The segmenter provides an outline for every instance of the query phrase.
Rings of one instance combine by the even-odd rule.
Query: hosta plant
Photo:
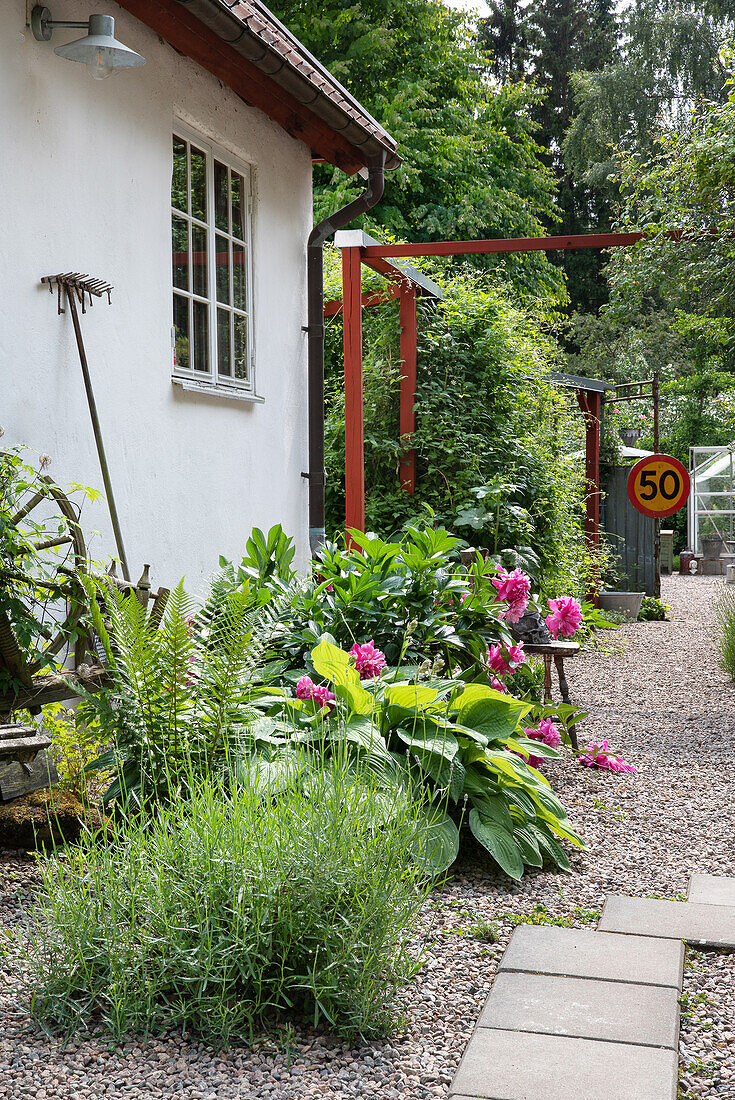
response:
[[[427,810],[425,854],[435,872],[445,869],[457,856],[463,817],[477,840],[508,875],[519,880],[526,866],[541,867],[546,860],[568,870],[571,864],[561,840],[584,849],[584,842],[571,826],[565,809],[540,771],[529,763],[529,757],[552,759],[560,755],[557,749],[526,737],[522,723],[532,706],[481,683],[468,684],[458,679],[408,680],[399,669],[386,668],[379,676],[361,681],[354,656],[323,639],[311,652],[311,667],[330,687],[315,685],[312,693],[302,683],[302,691],[250,728],[252,752],[261,752],[270,769],[288,757],[289,743],[313,744],[320,753],[347,744],[380,778],[387,792],[399,785],[428,790],[435,808]]]

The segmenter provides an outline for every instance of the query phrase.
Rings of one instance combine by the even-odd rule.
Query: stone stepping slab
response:
[[[735,878],[731,878],[704,874],[695,873],[690,876],[688,895],[688,903],[709,904],[735,906]]]
[[[676,1100],[678,1073],[678,1057],[676,1051],[643,1046],[480,1027],[476,1030],[459,1066],[450,1090],[450,1100]]]
[[[499,967],[499,972],[525,972],[667,987],[681,990],[684,958],[684,944],[675,940],[608,934],[602,942],[599,932],[550,926],[519,925],[514,931]]]
[[[583,978],[519,973],[498,973],[479,1021],[479,1027],[549,1034],[675,1049],[678,1041],[678,990],[673,988],[610,982]]]
[[[597,931],[618,933],[634,936],[645,936],[683,940],[693,944],[735,949],[735,905],[709,904],[616,896],[607,896]]]

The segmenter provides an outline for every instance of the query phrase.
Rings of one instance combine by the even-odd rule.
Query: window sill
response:
[[[193,378],[173,375],[172,383],[186,391],[215,398],[240,401],[248,403],[264,403],[265,399],[250,391],[233,386],[229,387],[221,384],[199,381]]]

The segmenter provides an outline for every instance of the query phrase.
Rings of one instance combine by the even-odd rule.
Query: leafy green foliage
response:
[[[578,591],[583,587],[582,465],[570,456],[581,442],[581,418],[569,411],[546,378],[554,352],[553,343],[539,331],[550,319],[548,312],[536,314],[512,304],[505,293],[475,275],[444,279],[445,301],[420,307],[416,435],[417,495],[408,497],[400,483],[398,467],[400,452],[398,384],[399,368],[392,356],[399,345],[394,318],[384,320],[390,307],[365,312],[365,427],[367,528],[391,538],[406,524],[415,523],[427,503],[440,523],[453,530],[464,523],[467,541],[490,550],[531,548],[541,561],[541,579],[548,590]],[[344,408],[340,324],[329,327],[328,415],[326,423],[327,477],[327,529],[333,537],[344,525]]]
[[[517,82],[499,86],[485,79],[488,56],[478,45],[463,15],[431,0],[328,0],[318,6],[305,0],[280,0],[273,10],[396,139],[404,163],[387,177],[384,198],[363,222],[365,228],[409,240],[464,239],[539,235],[544,219],[554,219],[553,180],[541,161],[528,110],[540,97],[535,89]],[[542,253],[479,260],[484,268],[501,269],[513,284],[516,295],[565,294],[557,271]],[[334,169],[322,168],[315,171],[315,218],[326,216],[362,191],[362,184]]]
[[[664,603],[660,599],[653,597],[644,597],[642,601],[638,616],[638,621],[665,621],[671,609],[670,606]]]
[[[321,715],[327,742],[343,744],[347,730],[361,733],[354,739],[371,768],[382,777],[387,789],[408,782],[413,789],[426,790],[450,811],[432,820],[434,832],[441,828],[441,843],[431,855],[433,871],[439,872],[452,862],[459,845],[458,824],[468,803],[470,831],[508,876],[519,879],[526,865],[540,867],[546,859],[569,870],[569,858],[559,842],[562,838],[583,849],[584,843],[570,825],[565,808],[551,790],[547,779],[527,762],[530,754],[557,759],[559,751],[526,737],[519,725],[532,706],[483,684],[449,680],[408,681],[400,668],[361,683],[349,655],[324,639],[311,653],[311,663],[316,673],[333,685],[338,702],[335,711]],[[298,700],[302,707],[291,706],[296,719],[319,705]]]
[[[98,722],[102,739],[114,746],[92,766],[116,774],[104,797],[135,811],[185,792],[193,779],[224,767],[240,727],[257,716],[250,703],[260,690],[253,683],[258,665],[274,632],[275,622],[286,601],[284,597],[271,599],[267,607],[258,606],[248,586],[216,590],[201,610],[180,584],[170,593],[160,624],[152,621],[134,593],[123,594],[112,585],[85,579],[95,627],[103,645],[112,684],[92,695],[79,689]]]
[[[255,1028],[295,1014],[316,1026],[323,1021],[344,1037],[381,1035],[395,1026],[395,994],[412,978],[420,962],[408,943],[427,890],[427,879],[410,854],[420,843],[423,813],[402,788],[388,795],[365,770],[336,759],[312,768],[281,797],[276,777],[255,766],[240,768],[237,782],[195,781],[188,800],[172,800],[149,821],[120,824],[110,845],[84,833],[78,847],[41,863],[42,887],[23,956],[23,980],[36,1020],[69,1033],[99,1022],[118,1039],[131,1032],[156,1033],[183,1026],[217,1047],[252,1038]],[[305,761],[294,755],[294,774],[304,771]]]
[[[323,547],[315,566],[316,575],[294,590],[288,612],[281,615],[272,644],[293,669],[304,669],[311,649],[325,634],[345,647],[371,639],[393,665],[403,662],[460,668],[484,676],[486,647],[494,641],[507,645],[514,641],[498,615],[497,592],[490,581],[496,570],[496,562],[477,555],[469,566],[463,566],[459,552],[464,543],[441,527],[435,528],[424,523],[408,527],[399,541],[390,541],[351,531],[352,547],[348,549],[329,543]],[[237,586],[243,578],[243,569],[229,565],[216,585]],[[270,582],[274,592],[283,592],[287,582]],[[516,555],[506,555],[506,565],[518,565]]]

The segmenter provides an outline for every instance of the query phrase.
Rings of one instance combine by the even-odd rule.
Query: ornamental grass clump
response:
[[[725,671],[730,678],[735,681],[735,590],[724,585],[714,601],[714,607],[718,630],[718,644],[721,662]]]
[[[389,1031],[395,1020],[396,993],[411,979],[419,965],[411,939],[429,884],[412,855],[417,845],[417,806],[404,790],[389,795],[353,764],[335,758],[316,769],[294,755],[291,772],[304,768],[303,782],[288,781],[288,797],[279,797],[283,772],[242,765],[237,783],[196,782],[188,798],[160,806],[153,818],[125,824],[105,843],[87,834],[78,847],[41,862],[42,886],[38,908],[32,914],[23,969],[33,1016],[46,1025],[69,1033],[97,1022],[118,1038],[132,1032],[149,1034],[180,1027],[217,1046],[252,1038],[255,1030],[284,1018],[323,1022],[343,1036],[371,1036]]]

